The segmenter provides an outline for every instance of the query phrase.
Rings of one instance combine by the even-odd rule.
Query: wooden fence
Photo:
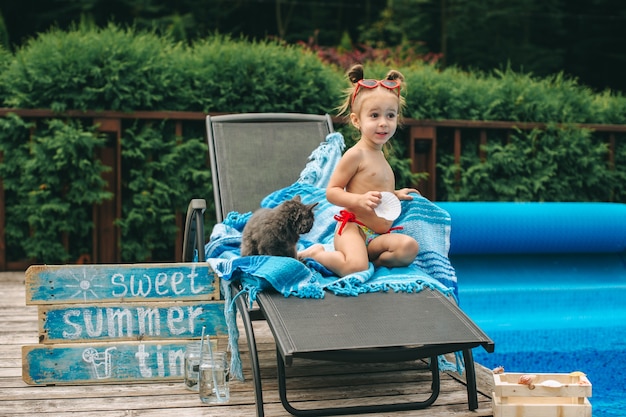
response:
[[[120,230],[113,222],[122,216],[122,141],[123,133],[122,120],[167,120],[175,122],[175,133],[182,136],[186,124],[202,122],[207,115],[200,112],[155,111],[141,111],[129,113],[113,111],[68,111],[60,113],[45,109],[14,109],[0,108],[0,116],[5,116],[9,113],[13,113],[27,120],[37,120],[54,117],[90,119],[100,131],[110,136],[114,145],[103,149],[100,156],[102,162],[113,169],[104,175],[109,189],[114,195],[113,199],[94,206],[93,213],[94,228],[92,253],[88,256],[87,263],[119,263],[121,259],[121,251],[119,245]],[[460,163],[463,138],[478,138],[479,145],[486,144],[489,132],[497,131],[509,133],[516,129],[541,129],[546,127],[545,123],[490,121],[445,120],[440,121],[405,119],[404,123],[409,139],[409,155],[412,161],[412,172],[428,172],[428,179],[417,185],[423,195],[432,200],[437,200],[437,173],[436,169],[438,142],[443,137],[452,137],[455,163]],[[0,271],[11,270],[25,270],[32,262],[7,259],[4,231],[6,223],[4,189],[0,177]],[[626,125],[598,125],[588,124],[583,126],[605,134],[609,145],[609,164],[614,164],[614,152],[617,134],[626,134]],[[182,260],[183,213],[176,213],[177,233],[172,261],[178,262]],[[343,123],[340,119],[335,119],[336,125]],[[0,154],[0,159],[11,156]],[[190,199],[199,196],[189,196]],[[478,145],[476,152],[480,152]]]
[[[454,163],[460,165],[463,139],[469,137],[478,138],[477,152],[483,160],[486,156],[482,151],[481,147],[487,144],[487,138],[491,132],[501,132],[508,136],[516,129],[524,130],[543,129],[547,127],[548,123],[526,122],[491,121],[451,120],[440,120],[442,121],[408,119],[403,122],[409,130],[409,154],[412,161],[412,172],[428,172],[429,176],[427,180],[419,184],[419,189],[422,194],[433,201],[437,201],[436,186],[437,182],[436,169],[436,157],[438,150],[438,141],[443,136],[452,136],[453,146]],[[577,126],[593,130],[599,134],[603,135],[608,144],[609,149],[608,156],[608,163],[612,168],[615,163],[615,148],[618,134],[626,134],[626,125],[594,124],[577,124]]]

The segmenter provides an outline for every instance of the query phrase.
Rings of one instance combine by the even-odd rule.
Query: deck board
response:
[[[186,390],[182,383],[173,382],[50,386],[30,386],[22,381],[21,356],[22,345],[37,343],[37,308],[25,305],[24,272],[0,273],[0,403],[0,416],[117,417],[149,417],[178,415],[188,417],[202,416],[225,417],[255,417],[254,395],[245,336],[242,328],[240,344],[246,382],[231,382],[231,400],[228,405],[212,406],[203,405],[196,394]],[[408,369],[406,365],[390,364],[372,364],[364,366],[347,365],[298,360],[293,368],[288,368],[289,398],[295,406],[305,408],[323,407],[342,404],[353,405],[376,404],[389,401],[415,401],[429,395],[428,371],[424,363],[417,362]],[[483,393],[491,392],[488,370],[478,367],[479,409],[471,413],[467,408],[466,389],[461,379],[444,373],[441,377],[441,393],[434,405],[425,410],[366,415],[371,416],[427,416],[431,417],[466,416],[492,416],[491,399]],[[255,325],[262,372],[266,416],[275,417],[290,416],[282,407],[278,395],[275,345],[266,324],[258,321]],[[305,373],[323,376],[304,378]]]

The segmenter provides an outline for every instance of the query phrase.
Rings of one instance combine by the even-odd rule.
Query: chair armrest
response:
[[[205,262],[204,241],[204,213],[206,210],[206,200],[202,199],[192,199],[189,204],[187,209],[184,233],[183,242],[183,262],[191,262],[195,260],[195,255],[197,250],[197,262]]]

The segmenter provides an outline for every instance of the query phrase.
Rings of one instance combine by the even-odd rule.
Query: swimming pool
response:
[[[626,268],[623,257],[598,255],[590,257],[560,256],[536,256],[484,257],[479,271],[475,259],[464,261],[463,257],[453,260],[459,280],[459,296],[461,308],[495,341],[495,353],[489,355],[481,349],[474,349],[475,361],[489,368],[502,365],[507,372],[533,373],[531,372],[566,373],[578,370],[586,373],[593,386],[593,395],[590,399],[594,417],[626,416]],[[558,274],[550,273],[559,270]]]

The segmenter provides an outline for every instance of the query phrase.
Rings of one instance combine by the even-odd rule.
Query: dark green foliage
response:
[[[509,65],[517,71],[532,73],[542,77],[562,71],[599,91],[606,88],[626,92],[626,79],[623,75],[626,59],[624,51],[626,4],[623,0],[484,0],[480,1],[440,0],[367,0],[363,1],[331,0],[304,1],[300,0],[250,1],[214,0],[179,0],[173,1],[151,0],[59,0],[38,2],[36,7],[29,1],[5,0],[0,7],[7,27],[7,48],[22,45],[31,37],[46,30],[54,24],[65,30],[81,19],[103,28],[111,21],[168,35],[177,41],[191,42],[217,32],[235,37],[244,36],[254,39],[279,38],[289,43],[308,42],[325,47],[339,46],[349,49],[356,43],[389,48],[421,45],[420,50],[442,56],[445,66],[459,66],[465,69],[489,71]]]
[[[272,41],[252,41],[215,36],[186,45],[152,33],[110,26],[103,29],[90,29],[85,25],[67,32],[52,30],[33,39],[13,55],[0,48],[0,98],[2,106],[62,110],[174,110],[204,112],[273,112],[332,113],[342,100],[342,90],[349,86],[342,68],[323,63],[311,50]],[[580,201],[626,201],[626,138],[617,136],[613,166],[609,163],[606,136],[574,127],[573,123],[626,124],[626,99],[609,91],[598,94],[561,74],[540,78],[506,69],[489,74],[449,68],[442,71],[431,65],[416,62],[397,66],[407,80],[405,117],[419,119],[507,120],[550,123],[549,130],[517,131],[509,138],[490,133],[484,162],[479,159],[477,138],[463,136],[464,151],[460,167],[453,164],[449,134],[438,133],[438,198],[453,200]],[[6,223],[5,231],[8,260],[30,258],[49,263],[72,261],[92,248],[92,206],[110,198],[101,175],[107,169],[99,161],[99,148],[112,145],[94,131],[93,121],[61,118],[30,123],[14,116],[0,118],[0,174],[5,190]],[[207,199],[207,233],[214,223],[212,190],[203,122],[184,122],[182,136],[176,135],[174,122],[131,121],[125,121],[122,130],[122,217],[116,221],[121,231],[122,261],[172,260],[176,232],[176,213],[184,212],[191,197]],[[408,156],[408,130],[398,130],[387,158],[395,171],[397,187],[410,187],[426,174],[411,172]],[[387,61],[365,63],[365,77],[381,78],[393,65]],[[337,126],[344,134],[349,147],[354,141],[354,128]]]
[[[188,109],[207,112],[298,112],[320,114],[331,111],[336,104],[338,95],[341,90],[341,76],[320,61],[313,53],[306,52],[301,48],[273,42],[247,42],[243,40],[237,41],[218,36],[194,43],[181,64],[186,78],[185,86],[189,91]]]
[[[122,233],[122,260],[129,262],[148,259],[167,259],[171,257],[177,230],[175,220],[176,210],[184,212],[190,199],[196,196],[212,196],[210,173],[206,164],[206,147],[202,136],[182,138],[175,135],[171,123],[164,122],[157,126],[136,123],[125,130],[123,141],[122,161],[124,182],[123,187],[123,209],[122,218],[118,220]]]
[[[407,97],[408,107],[407,117],[417,119],[496,120],[555,123],[606,123],[621,124],[626,123],[625,100],[622,96],[605,92],[598,94],[561,74],[543,78],[517,73],[511,70],[497,71],[490,75],[479,72],[468,73],[453,68],[440,71],[432,66],[422,66],[417,69],[413,68],[402,70],[406,77],[409,88]]]
[[[0,74],[4,73],[11,62],[12,62],[13,58],[12,54],[0,44]],[[4,84],[0,82],[0,105],[4,100],[6,96],[6,88]]]
[[[122,29],[111,25],[104,29],[90,29],[85,26],[66,32],[54,29],[30,41],[15,54],[15,59],[0,78],[7,91],[5,106],[19,108],[50,108],[57,111],[70,109],[87,110],[122,110],[179,109],[181,104],[176,100],[175,90],[181,85],[180,72],[176,59],[181,47],[153,34]]]
[[[612,201],[622,202],[626,202],[626,135],[622,134],[620,138],[616,142],[614,166],[610,169],[614,177],[612,186],[613,197]]]
[[[52,30],[31,41],[13,55],[0,53],[0,66],[7,69],[0,74],[0,91],[5,106],[23,108],[50,108],[54,110],[174,110],[216,112],[288,112],[321,113],[332,111],[341,88],[341,75],[301,48],[274,42],[250,42],[218,36],[186,46],[152,33],[120,28],[110,25],[104,29],[90,29],[87,24],[69,31]],[[173,122],[154,125],[138,122],[123,128],[122,149],[122,217],[117,222],[121,230],[122,260],[131,262],[149,259],[171,259],[177,228],[175,220],[176,212],[184,212],[190,198],[202,197],[208,200],[207,231],[213,222],[212,191],[203,123],[185,122],[183,137],[174,135]],[[62,262],[78,257],[73,248],[65,249],[61,243],[53,245],[44,242],[62,242],[58,232],[69,231],[68,219],[56,221],[74,210],[72,226],[81,239],[72,235],[71,242],[89,254],[91,244],[87,234],[92,226],[90,201],[96,202],[88,192],[82,197],[64,193],[52,195],[47,188],[38,191],[39,184],[28,183],[27,189],[35,188],[27,201],[20,200],[25,190],[14,191],[10,184],[23,173],[15,172],[17,149],[22,149],[21,163],[40,164],[43,153],[32,156],[29,149],[27,126],[21,126],[21,136],[6,131],[0,132],[0,143],[15,141],[15,146],[4,153],[13,156],[1,167],[7,193],[7,241],[19,249],[15,256]],[[67,181],[73,177],[57,166],[49,171],[36,171],[32,170],[29,182],[38,177],[49,181]],[[38,126],[35,130],[41,137],[38,149],[47,146],[59,146],[60,133],[48,133]],[[76,131],[77,141],[68,140],[59,154],[71,165],[70,148],[76,146],[75,152],[82,152],[78,138],[92,133]],[[91,153],[85,153],[85,160],[71,170],[73,175],[92,178],[86,160],[94,164]],[[91,190],[102,190],[101,184],[92,184]],[[32,214],[41,209],[42,216]]]
[[[477,140],[464,140],[461,165],[457,166],[453,162],[451,146],[445,146],[445,139],[441,136],[438,141],[438,199],[447,200],[494,201],[623,201],[623,188],[626,166],[623,155],[624,138],[618,138],[614,169],[609,169],[608,162],[607,137],[575,127],[571,123],[606,124],[626,124],[626,99],[619,94],[613,94],[608,91],[598,94],[561,74],[543,78],[538,78],[508,70],[496,72],[491,76],[478,72],[469,73],[454,69],[439,71],[429,65],[416,71],[404,70],[409,86],[407,98],[407,117],[418,119],[496,120],[571,124],[567,129],[552,128],[545,131],[517,132],[507,144],[503,138],[490,138],[486,150],[486,161],[479,160]]]
[[[0,129],[3,133],[0,145],[5,157],[0,169],[7,195],[7,221],[6,233],[7,247],[23,248],[21,255],[48,263],[52,262],[67,261],[89,251],[90,242],[92,204],[101,202],[112,196],[104,190],[105,184],[101,176],[106,169],[94,156],[96,150],[105,143],[91,128],[84,128],[78,121],[53,119],[44,121],[35,131],[33,137],[29,141],[29,130],[32,126],[14,115],[0,120]],[[64,246],[64,240],[68,243],[69,249]]]
[[[412,172],[411,168],[412,160],[402,156],[408,153],[405,148],[406,142],[397,140],[395,140],[387,154],[387,160],[392,167],[395,175],[396,187],[397,189],[404,188],[415,188],[415,185],[420,181],[428,178],[428,174],[424,172],[416,173]]]
[[[546,130],[517,131],[508,141],[491,137],[485,148],[486,158],[481,163],[476,152],[467,149],[463,152],[460,166],[455,165],[450,156],[443,156],[440,167],[447,199],[457,201],[610,201],[615,184],[614,173],[608,169],[608,146],[594,138],[589,130],[570,127],[561,128],[551,127]],[[457,174],[461,179],[459,186],[456,181]]]

